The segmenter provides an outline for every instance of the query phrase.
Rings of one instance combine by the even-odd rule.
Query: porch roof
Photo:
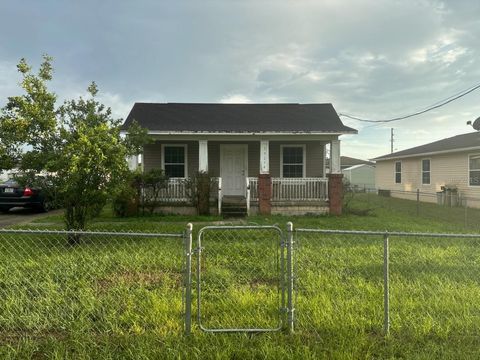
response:
[[[254,133],[303,134],[356,134],[357,130],[343,125],[332,104],[213,104],[191,103],[135,103],[122,127],[123,130],[127,130],[130,124],[135,120],[142,126],[152,132],[161,133],[192,133],[227,134],[234,133],[239,134]]]

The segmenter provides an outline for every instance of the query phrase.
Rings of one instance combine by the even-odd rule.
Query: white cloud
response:
[[[240,94],[231,94],[223,97],[218,101],[221,103],[236,103],[240,104],[245,103],[252,103],[252,100],[247,97],[247,96]]]
[[[20,28],[0,50],[0,102],[9,95],[18,93],[18,75],[14,66],[21,56],[36,62],[45,50],[55,57],[54,88],[61,99],[83,95],[90,80],[96,80],[100,87],[99,100],[112,107],[115,117],[125,117],[135,101],[154,102],[205,102],[242,103],[277,102],[332,102],[337,111],[372,119],[384,119],[414,112],[480,82],[478,37],[480,38],[479,1],[421,0],[410,2],[395,0],[310,1],[256,0],[226,1],[148,2],[132,14],[133,5],[127,1],[116,2],[115,16],[109,16],[111,9],[88,0],[73,8],[69,2],[40,5],[38,1],[26,0],[30,11],[26,13],[13,4],[2,7],[4,18],[0,25],[0,33],[8,33],[20,16],[26,25]],[[471,130],[464,123],[479,116],[478,91],[433,112],[414,118],[385,125],[374,126],[344,119],[345,123],[360,130],[360,135],[345,138],[343,145],[350,155],[361,157],[373,157],[389,151],[389,126],[395,127],[396,146],[399,150]],[[48,26],[42,26],[38,17],[31,14],[48,16]],[[52,15],[73,13],[78,15],[74,17]]]
[[[457,43],[464,34],[462,31],[451,29],[448,32],[440,35],[436,38],[434,43],[414,50],[411,52],[410,57],[411,62],[416,63],[434,62],[437,61],[450,64],[456,61],[461,56],[469,51],[464,47],[457,45]]]

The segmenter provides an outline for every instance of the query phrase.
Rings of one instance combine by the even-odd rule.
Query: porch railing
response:
[[[258,201],[258,178],[256,177],[249,177],[247,178],[250,191],[250,201]]]
[[[188,194],[187,184],[188,180],[183,178],[169,178],[166,188],[160,190],[160,198],[162,202],[175,203],[190,202],[189,193]],[[211,202],[212,201],[217,199],[221,200],[222,195],[221,188],[221,178],[212,178]]]
[[[186,179],[180,178],[170,178],[167,183],[167,187],[160,191],[160,197],[163,202],[175,203],[176,202],[186,202],[189,200],[188,197]]]
[[[328,178],[272,178],[272,201],[324,201],[328,200]],[[258,201],[258,178],[250,177],[248,181],[250,185],[250,201]]]
[[[324,201],[328,200],[328,178],[272,178],[272,200],[283,201]]]

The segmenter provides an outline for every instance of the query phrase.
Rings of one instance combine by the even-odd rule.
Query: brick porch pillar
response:
[[[329,210],[330,214],[335,215],[342,215],[342,204],[343,186],[342,179],[344,174],[327,174],[329,181],[328,187],[329,205]]]
[[[258,190],[259,212],[262,215],[271,215],[271,202],[272,186],[272,182],[270,174],[259,174],[258,179]]]

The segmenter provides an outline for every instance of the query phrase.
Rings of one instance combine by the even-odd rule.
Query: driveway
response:
[[[12,225],[16,225],[25,224],[37,219],[48,216],[57,214],[61,214],[62,210],[57,210],[51,211],[47,213],[40,213],[33,211],[29,209],[18,208],[14,208],[7,213],[0,213],[0,229]]]

